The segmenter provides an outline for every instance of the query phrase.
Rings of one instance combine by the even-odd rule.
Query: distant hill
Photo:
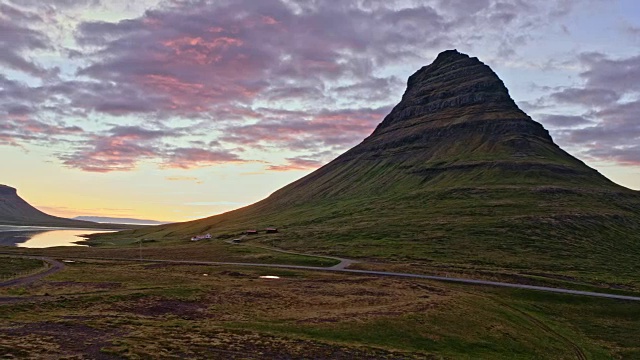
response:
[[[640,193],[615,184],[556,145],[546,129],[520,110],[497,75],[479,60],[453,50],[440,53],[433,63],[420,69],[410,77],[403,98],[364,141],[321,168],[275,192],[267,198],[247,207],[199,220],[104,236],[112,241],[120,235],[171,240],[207,232],[215,236],[228,236],[248,229],[278,226],[282,234],[271,238],[274,245],[286,248],[443,267],[485,269],[524,269],[549,272],[561,271],[593,278],[637,279],[640,261]]]
[[[59,227],[92,228],[111,228],[116,229],[131,228],[131,226],[116,225],[110,224],[99,224],[95,222],[68,219],[49,215],[37,209],[18,196],[16,189],[5,185],[0,185],[0,225],[36,226]]]
[[[95,216],[79,216],[72,218],[75,220],[89,221],[93,222],[102,223],[125,224],[140,225],[158,225],[167,224],[168,222],[157,221],[153,220],[138,219],[130,218],[107,217]]]

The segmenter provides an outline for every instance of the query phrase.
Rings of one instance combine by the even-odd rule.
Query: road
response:
[[[179,264],[192,265],[220,265],[293,269],[345,273],[347,274],[368,275],[430,280],[457,283],[471,285],[501,287],[549,292],[574,295],[640,302],[640,297],[633,296],[604,293],[558,288],[512,283],[473,279],[405,273],[351,269],[332,267],[319,267],[295,265],[291,265],[256,263],[226,262],[198,261],[176,260],[148,259],[130,259],[95,257],[69,257],[69,259],[78,260],[102,260],[136,262],[145,262]],[[0,287],[26,284],[58,271],[64,267],[63,264],[53,259],[45,257],[31,257],[49,262],[53,266],[44,272],[20,279],[15,279],[4,283],[0,283]]]
[[[27,285],[28,284],[36,281],[46,276],[56,273],[64,268],[64,264],[54,259],[46,257],[34,256],[19,256],[17,257],[25,258],[41,260],[46,262],[51,266],[44,271],[34,274],[5,281],[0,283],[0,287],[17,286]]]
[[[332,256],[309,254],[285,250],[259,245],[234,242],[231,240],[226,240],[227,243],[234,245],[246,246],[259,248],[271,251],[288,254],[304,256],[310,257],[314,257],[325,258],[339,261],[339,263],[328,268],[330,269],[346,269],[351,265],[359,262],[360,261],[349,259]],[[247,236],[245,235],[233,240],[241,241]]]

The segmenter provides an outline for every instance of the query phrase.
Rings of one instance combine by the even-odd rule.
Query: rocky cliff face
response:
[[[418,148],[423,152],[418,156],[423,160],[427,160],[437,152],[438,161],[447,161],[443,154],[457,155],[456,153],[482,150],[482,146],[488,146],[486,153],[494,152],[495,158],[501,158],[505,155],[494,150],[505,150],[514,156],[539,155],[549,149],[559,152],[558,156],[570,161],[574,160],[555,145],[547,131],[518,108],[501,80],[491,69],[476,58],[472,58],[455,50],[447,50],[438,55],[433,63],[420,69],[408,79],[406,90],[401,100],[364,142],[348,153],[353,154],[369,152],[373,155]],[[472,142],[461,146],[457,143],[463,140]]]
[[[505,85],[489,67],[478,60],[452,49],[440,54],[433,63],[420,69],[408,79],[406,91],[399,102],[368,138],[321,169],[273,194],[272,199],[289,203],[310,201],[315,198],[330,198],[338,196],[352,196],[358,192],[382,196],[386,193],[401,191],[429,191],[436,187],[459,187],[497,185],[522,185],[522,177],[529,174],[536,184],[547,186],[563,186],[580,182],[587,186],[615,186],[608,179],[564,151],[554,143],[548,131],[522,111],[511,98]],[[471,184],[464,179],[474,178]]]
[[[395,125],[400,126],[408,120],[420,117],[441,117],[448,118],[481,114],[488,111],[519,112],[518,108],[512,99],[503,83],[491,69],[476,58],[471,58],[454,50],[447,50],[438,55],[433,63],[420,69],[408,79],[406,91],[403,96],[401,101],[383,121],[378,127],[379,130]]]

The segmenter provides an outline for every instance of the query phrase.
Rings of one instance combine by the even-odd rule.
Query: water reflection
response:
[[[14,246],[32,248],[41,248],[59,246],[87,246],[75,243],[84,239],[79,236],[94,233],[102,233],[113,232],[113,230],[74,229],[52,230],[48,229],[28,228],[18,228],[6,229],[0,228],[0,245],[7,246]]]

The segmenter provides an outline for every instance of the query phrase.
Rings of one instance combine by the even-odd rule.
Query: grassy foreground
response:
[[[87,260],[68,264],[64,270],[28,287],[0,289],[0,351],[8,358],[85,356],[91,358],[222,358],[226,359],[279,358],[370,358],[533,359],[537,358],[572,359],[640,358],[640,305],[636,303],[502,289],[471,287],[423,281],[298,271],[220,266],[197,266],[133,263]],[[261,279],[260,275],[276,275],[281,279]]]
[[[46,266],[44,262],[40,260],[32,259],[20,258],[4,256],[0,255],[0,281],[22,275],[33,273],[45,268]]]
[[[8,247],[1,248],[4,253],[22,255],[40,255],[64,258],[102,258],[125,259],[184,260],[218,262],[232,262],[278,264],[324,267],[333,266],[340,261],[322,257],[288,254],[255,247],[228,244],[218,240],[196,242],[179,242],[159,244],[154,242],[144,242],[140,244],[129,239],[126,243],[96,248],[92,247],[59,247],[40,249],[35,249]]]

